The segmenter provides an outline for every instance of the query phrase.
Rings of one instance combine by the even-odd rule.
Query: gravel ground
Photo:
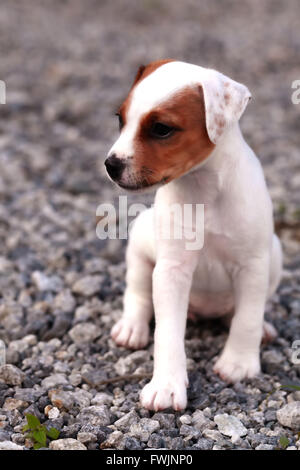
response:
[[[280,436],[289,438],[289,449],[300,449],[300,392],[279,390],[280,384],[300,383],[300,367],[292,362],[292,342],[300,338],[300,144],[299,121],[300,107],[291,103],[291,82],[299,78],[300,9],[298,0],[283,2],[252,0],[241,2],[227,0],[213,1],[182,0],[104,1],[26,1],[2,0],[0,19],[0,78],[7,84],[7,104],[0,107],[0,335],[5,344],[7,364],[0,367],[0,449],[31,448],[22,431],[26,413],[34,413],[43,423],[61,430],[60,439],[49,444],[52,449],[142,449],[146,448],[191,449],[277,449]],[[117,133],[117,124],[113,114],[126,93],[138,65],[162,57],[172,57],[216,68],[248,85],[254,97],[241,123],[245,136],[261,159],[274,203],[277,225],[285,249],[285,270],[279,291],[268,304],[266,315],[278,329],[279,337],[274,343],[262,347],[262,374],[255,379],[229,386],[211,372],[214,360],[224,344],[227,332],[217,321],[188,323],[186,339],[190,382],[188,407],[183,413],[168,411],[156,413],[142,409],[138,402],[139,393],[152,369],[152,340],[148,349],[134,352],[115,347],[109,335],[109,330],[121,313],[124,284],[124,243],[118,240],[102,241],[96,238],[96,209],[99,203],[116,201],[119,192],[105,177],[103,160]],[[125,379],[116,383],[103,383],[116,375],[141,374],[140,380]]]

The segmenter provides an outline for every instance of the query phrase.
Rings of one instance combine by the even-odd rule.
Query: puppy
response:
[[[176,410],[185,409],[187,402],[186,388],[188,384],[184,343],[187,313],[190,309],[205,317],[223,316],[231,320],[229,335],[222,353],[215,363],[214,371],[226,381],[233,382],[252,377],[260,372],[259,350],[263,334],[269,338],[276,335],[274,328],[263,320],[266,300],[274,293],[280,281],[282,258],[280,243],[273,230],[272,206],[260,163],[243,138],[238,122],[251,96],[247,87],[214,70],[178,61],[164,60],[140,67],[129,94],[118,111],[121,133],[109,152],[105,164],[109,177],[122,188],[131,191],[157,188],[154,207],[141,213],[133,226],[127,251],[127,285],[124,298],[124,314],[110,332],[117,345],[135,349],[146,347],[149,337],[149,323],[154,311],[155,319],[153,379],[142,389],[141,402],[145,408],[157,410],[172,407]],[[204,204],[204,227],[190,220],[185,228],[185,218],[178,222],[170,210],[174,205],[182,207],[186,204],[193,208],[193,215],[197,204]],[[199,235],[204,229],[204,245],[195,250],[186,248],[191,234]],[[165,237],[170,231],[170,223],[173,228],[177,225],[188,232],[181,237]]]

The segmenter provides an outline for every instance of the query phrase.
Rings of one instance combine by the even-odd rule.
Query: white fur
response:
[[[154,343],[154,369],[152,381],[144,387],[141,396],[142,406],[157,410],[171,406],[175,409],[183,409],[186,405],[186,392],[187,380],[184,338],[188,307],[204,316],[229,315],[234,311],[228,338],[223,351],[213,369],[226,380],[234,382],[258,374],[260,370],[259,349],[262,336],[265,301],[275,290],[280,280],[281,264],[281,249],[279,240],[273,233],[272,206],[260,163],[243,138],[238,125],[238,119],[250,95],[245,86],[236,87],[236,100],[240,100],[240,106],[228,111],[230,115],[222,135],[213,135],[217,145],[206,161],[193,171],[161,187],[156,194],[154,208],[143,212],[137,219],[133,228],[127,252],[127,285],[124,301],[124,313],[121,319],[113,328],[112,335],[117,344],[133,348],[141,348],[147,344],[149,335],[149,323],[154,308],[156,325]],[[126,157],[140,118],[143,114],[168,97],[176,90],[192,82],[200,84],[209,77],[211,82],[205,84],[207,104],[212,114],[218,103],[214,103],[211,90],[222,87],[219,73],[188,64],[171,63],[161,67],[140,83],[134,92],[128,118],[128,128],[112,148]],[[203,249],[195,252],[185,250],[185,240],[165,240],[161,238],[169,206],[174,203],[185,204],[205,204],[205,236]]]

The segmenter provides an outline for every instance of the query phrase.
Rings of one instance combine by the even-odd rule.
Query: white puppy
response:
[[[153,186],[159,187],[156,194],[154,207],[140,214],[133,227],[127,252],[127,285],[124,300],[124,314],[112,330],[112,336],[117,344],[130,348],[141,348],[147,345],[149,337],[149,322],[155,310],[154,367],[153,378],[142,390],[140,403],[147,408],[156,410],[172,407],[177,410],[185,408],[187,402],[186,389],[188,383],[184,342],[187,312],[191,310],[207,317],[223,315],[232,318],[229,335],[223,351],[213,368],[225,381],[235,382],[260,373],[259,349],[263,334],[268,338],[276,335],[274,328],[263,320],[266,299],[275,292],[280,279],[282,259],[280,243],[273,230],[272,206],[260,163],[243,138],[238,122],[251,96],[247,88],[216,71],[177,61],[165,60],[140,67],[132,88],[118,113],[120,122],[121,135],[111,149],[105,162],[108,174],[119,186],[128,190],[141,190]],[[190,204],[195,216],[196,204],[204,204],[204,247],[195,250],[186,247],[192,232],[196,239],[203,228],[195,221],[175,220],[170,208]],[[187,235],[182,237],[165,237],[169,230],[170,220],[172,228],[179,225]]]

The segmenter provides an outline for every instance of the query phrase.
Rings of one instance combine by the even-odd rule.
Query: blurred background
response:
[[[246,139],[261,160],[274,204],[277,230],[284,244],[285,270],[280,289],[268,305],[266,314],[280,332],[278,341],[263,348],[262,359],[264,377],[229,389],[211,370],[213,359],[224,345],[226,330],[215,322],[188,324],[186,345],[190,369],[189,412],[210,406],[213,413],[243,409],[257,436],[261,429],[260,418],[253,424],[251,412],[259,407],[267,392],[271,392],[282,383],[299,382],[300,368],[290,362],[291,342],[300,338],[300,106],[292,103],[292,81],[300,79],[300,0],[83,0],[0,0],[0,79],[7,84],[7,103],[0,106],[0,339],[5,341],[7,362],[19,367],[0,379],[0,413],[15,413],[14,405],[45,420],[45,406],[51,402],[46,390],[60,385],[73,392],[77,405],[56,419],[55,426],[63,431],[65,437],[76,437],[76,431],[62,427],[67,423],[81,429],[82,421],[77,411],[90,403],[100,381],[121,373],[150,372],[152,367],[152,341],[148,349],[132,354],[121,348],[116,348],[110,337],[110,329],[121,313],[125,271],[124,256],[125,240],[99,240],[96,236],[96,208],[102,202],[116,202],[121,191],[108,180],[103,165],[107,152],[118,135],[118,122],[114,114],[127,93],[139,65],[162,58],[172,58],[214,68],[247,85],[253,96],[240,123]],[[112,384],[105,390],[117,397],[110,422],[134,408],[144,418],[148,413],[138,408],[138,393],[143,383],[123,384],[126,395]],[[24,442],[14,427],[25,421],[21,410],[3,425],[4,438]],[[193,445],[193,439],[172,438],[166,434],[164,444],[159,440],[147,446],[178,448]],[[264,439],[242,444],[256,448],[261,441],[276,449],[276,439],[267,434]],[[142,448],[140,442],[128,442],[114,445],[118,448]],[[130,200],[151,202],[153,195],[130,196]],[[276,427],[275,410],[264,421]],[[5,402],[13,396],[24,401],[20,404]],[[100,443],[109,435],[110,429],[102,432]],[[286,402],[281,397],[277,407]],[[227,438],[226,445],[233,446]]]

